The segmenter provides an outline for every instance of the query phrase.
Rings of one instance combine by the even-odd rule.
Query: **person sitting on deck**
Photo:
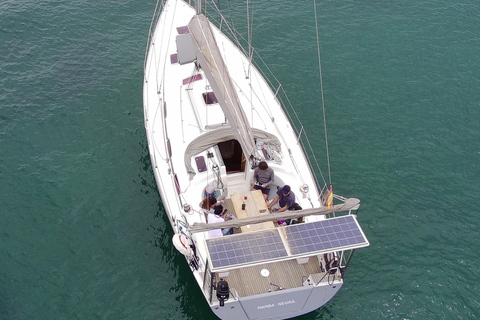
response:
[[[254,181],[255,183],[253,187],[254,190],[261,190],[265,200],[265,202],[268,198],[270,189],[270,185],[274,183],[274,172],[272,168],[269,168],[268,164],[264,161],[261,161],[258,166],[254,171]]]
[[[207,221],[209,224],[214,223],[218,223],[226,221],[224,220],[229,220],[233,217],[232,215],[228,213],[227,209],[224,209],[222,205],[218,205],[214,207],[214,211],[213,212],[209,212],[207,217]],[[213,229],[209,231],[210,238],[220,237],[220,236],[232,234],[233,232],[233,228],[225,228],[223,229]]]
[[[277,192],[277,196],[268,204],[267,208],[270,210],[270,209],[274,212],[282,212],[288,210],[292,210],[294,209],[295,199],[295,195],[291,190],[290,186],[286,184],[283,188],[279,188]]]
[[[277,196],[268,204],[267,208],[273,212],[283,212],[287,210],[295,210],[295,205],[299,205],[295,203],[295,194],[291,190],[290,185],[286,185],[282,188],[279,188],[277,192]],[[285,220],[278,221],[278,225],[286,225]]]
[[[211,196],[206,196],[202,201],[200,205],[201,208],[205,210],[205,212],[213,212],[213,210],[217,203],[217,199],[215,197]]]
[[[217,204],[217,200],[216,197],[211,196],[207,196],[202,200],[200,204],[199,204],[202,210],[200,211],[204,213],[205,221],[209,220],[208,219],[208,214],[209,212],[213,212],[214,208]]]

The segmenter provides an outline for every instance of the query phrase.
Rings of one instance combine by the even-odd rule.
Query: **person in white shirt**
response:
[[[228,215],[231,220],[232,216],[228,213],[226,209],[224,209],[222,205],[218,205],[214,207],[214,211],[213,212],[209,211],[207,218],[207,222],[210,224],[213,223],[217,223],[224,222]],[[224,235],[228,235],[233,233],[233,228],[225,228],[223,229],[214,229],[209,231],[210,238],[219,237]]]

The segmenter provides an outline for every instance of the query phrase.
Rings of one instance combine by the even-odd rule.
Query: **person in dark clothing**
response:
[[[276,212],[282,212],[288,210],[292,210],[294,209],[295,199],[295,195],[291,190],[290,185],[286,185],[282,188],[281,188],[277,191],[277,195],[267,206],[269,210],[271,209]],[[274,206],[277,204],[278,202],[278,206]]]

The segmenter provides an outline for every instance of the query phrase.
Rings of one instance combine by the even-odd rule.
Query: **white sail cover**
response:
[[[247,118],[241,106],[226,66],[217,45],[208,20],[202,13],[193,17],[189,23],[188,28],[193,39],[197,61],[203,70],[224,113],[234,133],[236,139],[238,140],[247,159],[254,157],[257,149],[254,140],[252,131]]]

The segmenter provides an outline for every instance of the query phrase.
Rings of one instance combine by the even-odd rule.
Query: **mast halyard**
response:
[[[250,21],[250,11],[249,0],[247,0],[247,6],[246,4],[247,10],[247,32],[248,52],[248,60],[249,58],[248,72],[246,78],[250,78],[251,67],[252,63],[253,56],[252,37],[252,33],[253,27],[251,22]],[[253,19],[253,13],[252,15],[252,21]]]

